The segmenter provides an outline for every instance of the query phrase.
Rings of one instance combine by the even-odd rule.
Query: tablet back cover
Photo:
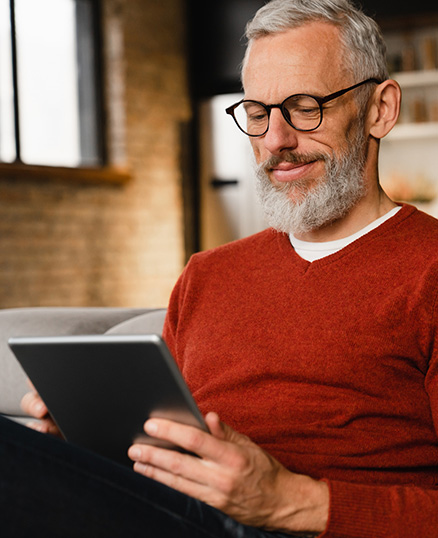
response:
[[[10,338],[9,345],[44,401],[65,438],[70,442],[91,450],[121,463],[133,465],[126,454],[129,447],[134,441],[153,442],[144,432],[143,427],[145,420],[150,417],[168,418],[206,429],[203,419],[174,361],[163,340],[157,335],[132,336],[124,335],[104,335],[96,336]]]

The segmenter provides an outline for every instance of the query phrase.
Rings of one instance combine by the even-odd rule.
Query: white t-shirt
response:
[[[400,207],[396,207],[364,228],[349,236],[335,241],[319,242],[312,242],[299,240],[290,234],[290,240],[293,247],[299,256],[310,262],[314,261],[335,253],[354,241],[373,230],[392,217],[402,208]]]

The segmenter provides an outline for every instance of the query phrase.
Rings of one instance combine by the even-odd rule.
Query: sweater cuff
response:
[[[330,499],[329,514],[327,526],[320,538],[385,538],[389,537],[388,526],[388,515],[390,508],[387,496],[380,495],[376,499],[376,488],[372,486],[323,479],[329,486]]]

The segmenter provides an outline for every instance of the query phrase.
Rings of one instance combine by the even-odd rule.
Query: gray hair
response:
[[[345,54],[346,68],[356,81],[360,81],[373,77],[382,81],[389,78],[386,59],[386,46],[381,32],[376,22],[354,6],[349,0],[272,0],[260,9],[246,27],[246,34],[248,45],[243,64],[244,69],[252,42],[261,37],[282,32],[291,28],[296,28],[308,23],[318,21],[330,23],[339,28]],[[365,93],[369,94],[365,88]]]

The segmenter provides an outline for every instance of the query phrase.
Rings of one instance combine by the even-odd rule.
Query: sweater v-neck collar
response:
[[[340,250],[334,253],[317,260],[311,262],[304,259],[297,254],[291,244],[288,234],[282,233],[278,233],[279,247],[281,251],[289,260],[294,262],[304,273],[310,268],[315,269],[331,264],[355,251],[358,248],[382,235],[387,233],[406,219],[418,211],[416,207],[402,203],[400,211],[377,227],[350,243]]]

